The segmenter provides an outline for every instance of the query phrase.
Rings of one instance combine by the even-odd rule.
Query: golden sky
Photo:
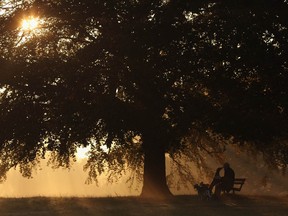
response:
[[[33,178],[29,179],[23,178],[17,170],[13,170],[9,171],[7,181],[1,184],[0,185],[0,197],[14,197],[47,196],[108,196],[131,195],[135,195],[140,194],[136,191],[130,191],[127,185],[125,185],[125,179],[116,184],[108,184],[105,180],[105,176],[102,176],[99,181],[99,188],[94,184],[87,185],[85,182],[87,175],[88,174],[83,171],[83,167],[85,160],[81,160],[78,162],[76,162],[70,170],[58,169],[54,170],[50,167],[45,166],[45,162],[41,165],[42,169],[33,174]]]

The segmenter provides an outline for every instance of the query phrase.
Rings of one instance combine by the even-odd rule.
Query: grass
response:
[[[186,216],[190,215],[201,216],[225,216],[223,215],[232,216],[282,216],[287,215],[288,209],[288,197],[274,197],[252,196],[239,196],[225,195],[221,200],[217,201],[213,200],[207,201],[200,201],[197,196],[178,196],[167,200],[155,201],[133,197],[101,198],[81,198],[77,197],[65,198],[40,197],[24,198],[0,198],[0,216],[7,216],[75,216],[138,216],[142,215],[149,216]]]

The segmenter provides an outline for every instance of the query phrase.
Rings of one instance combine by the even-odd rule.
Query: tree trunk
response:
[[[150,198],[164,198],[172,196],[172,194],[169,189],[166,180],[165,151],[163,146],[158,143],[157,144],[155,140],[154,141],[147,143],[145,143],[143,147],[144,149],[144,173],[143,186],[142,190],[141,197]]]

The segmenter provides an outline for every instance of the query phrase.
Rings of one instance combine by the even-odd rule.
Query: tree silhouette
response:
[[[142,196],[170,195],[166,181],[165,166],[165,152],[175,160],[185,154],[190,160],[206,162],[200,155],[223,150],[226,142],[242,145],[247,143],[265,156],[270,163],[285,170],[288,161],[287,126],[288,37],[287,2],[283,0],[248,1],[244,0],[185,1],[181,0],[135,1],[106,1],[70,0],[56,1],[35,0],[30,2],[18,1],[16,5],[2,3],[0,11],[1,34],[0,69],[0,126],[0,161],[1,177],[5,179],[7,171],[18,165],[23,175],[29,177],[33,168],[41,158],[50,152],[50,161],[56,166],[69,166],[79,146],[91,146],[88,161],[85,167],[89,174],[88,182],[94,180],[108,167],[111,180],[128,168],[136,172],[132,178],[143,178]],[[37,30],[23,31],[19,26],[20,20],[30,16],[38,17],[41,21]]]

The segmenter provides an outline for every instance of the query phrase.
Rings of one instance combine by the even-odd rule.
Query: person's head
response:
[[[230,167],[229,163],[225,162],[223,165],[224,169],[226,169],[230,168]]]

